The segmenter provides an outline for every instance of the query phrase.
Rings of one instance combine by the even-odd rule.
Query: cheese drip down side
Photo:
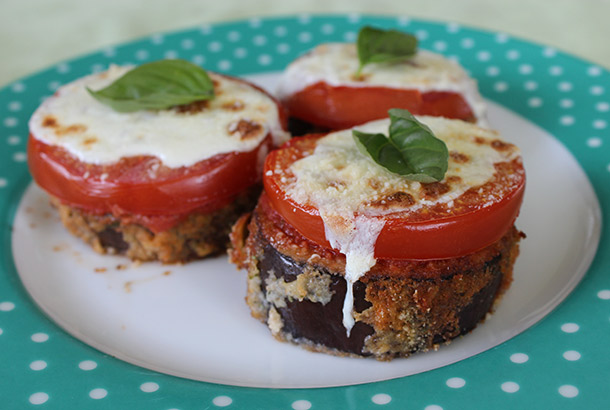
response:
[[[455,92],[464,98],[480,123],[484,125],[486,121],[486,105],[479,92],[476,81],[469,77],[465,70],[457,63],[439,54],[419,49],[416,55],[402,62],[390,63],[370,63],[364,67],[360,78],[355,77],[359,64],[357,48],[354,43],[326,43],[315,48],[289,65],[280,79],[277,89],[277,95],[282,100],[318,82],[324,82],[333,87],[345,86],[352,87],[380,87],[418,90],[423,93],[433,91]]]
[[[470,189],[479,187],[493,179],[496,172],[495,164],[510,161],[519,157],[519,150],[512,144],[500,143],[495,132],[462,121],[420,116],[419,120],[430,127],[435,135],[445,141],[450,153],[449,166],[444,180],[439,182],[444,188],[432,196],[424,184],[408,180],[385,169],[360,152],[354,142],[351,130],[337,131],[319,139],[312,154],[293,162],[288,172],[286,193],[295,202],[313,206],[318,209],[324,224],[326,238],[332,247],[346,256],[345,278],[348,286],[343,312],[343,322],[349,335],[354,323],[352,285],[375,265],[375,244],[388,216],[415,217],[431,207],[446,209],[450,213],[455,200]],[[361,131],[371,133],[387,133],[389,123],[388,119],[371,122],[355,128]],[[501,192],[493,192],[481,199],[479,207],[486,207],[502,199]]]
[[[165,166],[172,168],[186,167],[219,154],[231,152],[246,152],[255,149],[269,133],[276,147],[290,137],[282,128],[276,102],[263,92],[242,81],[208,72],[215,85],[215,98],[208,101],[198,101],[191,104],[162,110],[144,110],[127,113],[117,112],[93,98],[85,89],[99,90],[109,85],[129,71],[131,67],[111,66],[107,71],[87,76],[60,87],[54,95],[45,100],[32,116],[29,123],[30,131],[33,137],[47,144],[62,147],[82,162],[100,165],[114,163],[122,158],[138,156],[151,156],[159,158]]]

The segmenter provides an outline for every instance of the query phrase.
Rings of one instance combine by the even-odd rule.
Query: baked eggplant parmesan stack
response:
[[[414,114],[438,116],[477,122],[485,119],[485,106],[475,82],[458,63],[432,52],[418,49],[416,36],[393,30],[386,31],[366,26],[359,33],[357,44],[351,43],[329,43],[320,45],[291,63],[280,78],[277,94],[288,110],[295,135],[303,134],[301,130],[335,130],[348,128],[370,121],[387,117],[388,109],[395,108],[407,109]]]
[[[385,360],[431,349],[471,330],[483,319],[510,284],[519,242],[523,235],[514,225],[523,198],[525,175],[518,147],[501,140],[497,133],[466,122],[435,117],[414,117],[404,110],[390,110],[390,119],[377,120],[349,130],[295,138],[269,154],[264,167],[264,192],[252,214],[241,218],[233,229],[231,258],[240,267],[248,270],[248,291],[246,300],[254,317],[266,323],[275,338],[298,344],[308,349],[340,355],[372,356]]]
[[[225,251],[231,226],[242,213],[252,209],[260,193],[263,160],[268,151],[287,140],[285,116],[276,100],[260,89],[242,80],[204,71],[199,67],[182,60],[162,60],[135,68],[113,66],[107,71],[82,78],[60,88],[35,111],[29,123],[28,161],[31,173],[36,183],[49,194],[68,230],[88,243],[98,252],[124,254],[135,260],[157,260],[168,263],[181,262]]]

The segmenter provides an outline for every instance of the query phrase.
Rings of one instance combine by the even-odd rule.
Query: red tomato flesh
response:
[[[378,237],[375,247],[375,257],[387,259],[408,259],[417,260],[440,259],[459,257],[479,250],[500,239],[513,224],[519,212],[525,185],[525,176],[520,159],[496,165],[497,172],[493,179],[481,187],[472,188],[454,201],[455,205],[448,210],[440,211],[428,207],[422,212],[399,212],[381,216],[385,221],[385,225]],[[269,154],[266,161],[263,179],[266,196],[261,200],[268,201],[277,212],[305,237],[322,246],[330,247],[325,235],[324,223],[317,208],[310,204],[298,203],[288,196],[286,192],[287,185],[282,181],[282,176],[290,175],[289,168],[292,163],[310,154],[315,148],[316,141],[320,135],[294,138],[279,149]],[[502,193],[501,199],[492,203],[485,203],[485,199],[491,192]],[[273,170],[282,169],[286,174],[276,174]]]
[[[422,93],[418,90],[412,89],[398,89],[382,87],[352,87],[342,86],[334,87],[322,82],[318,82],[294,94],[284,101],[290,115],[313,124],[332,129],[346,129],[370,121],[387,117],[388,110],[392,108],[408,109],[412,114],[438,116],[469,121],[474,121],[475,117],[470,107],[461,95],[453,92],[431,91]]]
[[[217,155],[188,167],[170,168],[163,166],[157,158],[146,156],[123,158],[119,162],[107,165],[98,165],[83,163],[63,149],[46,144],[30,136],[28,143],[28,164],[34,180],[46,191],[68,205],[98,214],[110,213],[118,217],[127,217],[131,220],[142,224],[157,232],[168,229],[194,210],[204,213],[215,211],[228,203],[238,194],[261,179],[257,169],[261,159],[271,147],[271,138],[269,134],[258,147],[248,152],[234,152]]]

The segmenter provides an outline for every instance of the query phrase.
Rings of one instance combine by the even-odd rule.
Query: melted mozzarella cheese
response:
[[[352,285],[375,265],[374,251],[377,238],[384,225],[384,219],[377,217],[382,214],[401,212],[407,213],[440,204],[452,207],[452,201],[471,188],[480,186],[491,180],[496,172],[494,164],[509,161],[519,156],[519,150],[514,146],[506,143],[501,150],[494,148],[492,141],[498,141],[498,135],[494,132],[466,122],[435,117],[418,117],[420,121],[428,125],[436,136],[445,142],[450,153],[449,166],[444,180],[449,190],[432,198],[428,197],[419,182],[410,181],[385,169],[360,152],[354,142],[351,130],[337,131],[318,140],[314,153],[293,163],[289,172],[295,176],[288,181],[287,194],[298,203],[314,205],[318,210],[324,223],[326,237],[330,244],[346,256],[346,279],[348,287],[343,310],[343,322],[349,335],[354,322]],[[363,132],[388,134],[389,120],[385,119],[364,124],[355,128]],[[410,196],[411,200],[399,207],[375,206],[398,192]]]
[[[328,43],[319,46],[290,64],[281,78],[277,91],[278,97],[284,99],[318,82],[325,82],[332,86],[367,87],[372,86],[405,89],[416,89],[422,92],[433,91],[449,91],[462,95],[479,121],[485,121],[486,106],[479,93],[476,84],[458,64],[438,54],[423,50],[419,50],[416,55],[402,63],[372,63],[363,67],[361,80],[354,77],[359,65],[356,46],[352,43]]]
[[[211,73],[210,77],[215,83],[216,98],[191,109],[146,110],[129,113],[120,113],[94,99],[85,89],[99,90],[107,86],[127,72],[129,67],[112,66],[108,71],[79,79],[62,87],[36,110],[29,122],[31,135],[47,144],[62,147],[83,162],[94,164],[106,164],[115,162],[124,157],[147,155],[157,157],[168,167],[189,166],[220,153],[250,151],[257,147],[270,131],[276,146],[288,139],[288,134],[282,130],[276,105],[273,99],[262,92],[242,82]]]

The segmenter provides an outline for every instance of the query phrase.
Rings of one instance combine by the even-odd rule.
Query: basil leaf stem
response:
[[[365,26],[359,32],[357,40],[357,47],[359,62],[359,67],[355,76],[360,76],[363,67],[369,63],[396,62],[404,60],[416,54],[418,40],[414,35],[396,30],[391,29],[387,30],[378,29],[370,26]]]
[[[131,112],[141,110],[158,110],[202,100],[208,100],[214,98],[214,87],[212,81],[204,69],[190,62],[178,59],[172,60],[167,59],[144,64],[131,70],[105,88],[95,91],[87,88],[88,92],[100,102],[119,112]]]
[[[355,130],[352,131],[355,142],[361,152],[371,158],[375,162],[393,173],[401,175],[408,179],[426,183],[439,181],[443,179],[448,167],[448,150],[444,142],[436,137],[426,125],[418,121],[409,111],[401,109],[390,109],[389,113],[390,119],[389,136],[380,133],[374,134],[366,133]]]

